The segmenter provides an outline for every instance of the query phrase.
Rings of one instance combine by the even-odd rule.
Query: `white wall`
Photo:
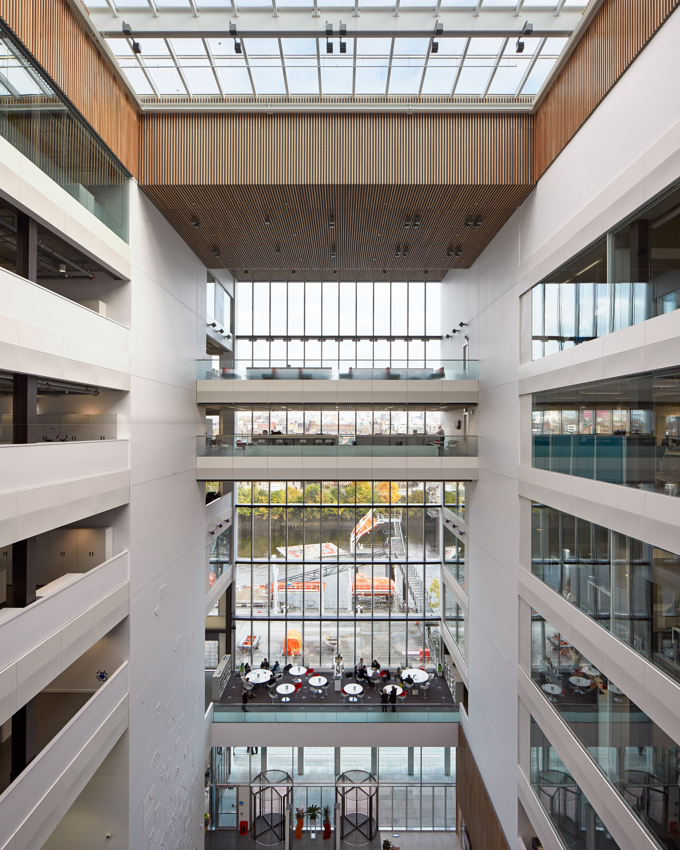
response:
[[[479,481],[468,485],[466,517],[470,530],[467,552],[466,587],[470,598],[467,637],[469,672],[469,719],[465,731],[509,843],[517,847],[517,798],[510,790],[517,786],[518,722],[518,568],[521,542],[525,551],[530,530],[525,510],[521,521],[519,492],[520,396],[520,293],[680,176],[680,100],[676,83],[680,72],[680,13],[676,11],[550,168],[527,199],[469,271],[451,272],[443,288],[444,326],[453,328],[460,320],[468,323],[471,359],[479,359],[480,393],[475,422],[479,438]],[[460,358],[461,340],[454,339],[444,344],[443,357]]]
[[[131,461],[129,532],[131,587],[130,647],[130,726],[129,847],[152,847],[160,845],[159,836],[168,829],[166,846],[175,845],[184,833],[190,838],[187,848],[202,846],[203,789],[204,599],[204,487],[197,484],[195,438],[203,426],[195,400],[195,360],[205,354],[205,268],[141,191],[132,185],[130,219],[132,280],[130,429]]]

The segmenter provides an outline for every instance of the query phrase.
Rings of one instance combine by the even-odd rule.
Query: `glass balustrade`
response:
[[[379,457],[478,457],[477,437],[450,436],[433,434],[403,435],[303,435],[295,434],[229,435],[223,434],[197,438],[197,456],[202,457],[228,457],[243,458],[272,457],[336,457],[340,458]]]
[[[260,705],[256,708],[249,706],[247,712],[242,712],[240,703],[233,705],[213,704],[213,723],[329,723],[338,722],[441,723],[459,723],[459,711],[457,705],[424,705],[412,706],[400,705],[395,712],[389,711],[383,712],[380,705],[369,708],[358,703],[343,705],[301,705],[289,704],[284,707],[280,705]]]
[[[202,380],[441,380],[476,380],[478,376],[478,361],[460,360],[437,361],[436,365],[419,365],[411,361],[383,361],[350,359],[315,364],[269,360],[255,365],[251,362],[235,360],[224,361],[217,358],[197,360],[197,379]]]

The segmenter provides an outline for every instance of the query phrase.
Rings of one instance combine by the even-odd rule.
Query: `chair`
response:
[[[306,446],[307,444],[307,440],[305,439],[300,439],[299,441],[299,445],[302,446]]]
[[[324,444],[332,446],[334,444],[333,440],[326,439],[328,440],[324,440]]]
[[[294,693],[298,693],[302,688],[303,687],[302,682],[298,681],[299,682],[295,683],[295,689]]]
[[[283,445],[283,440],[279,439],[275,440],[275,445],[280,446],[278,445]]]
[[[404,706],[406,697],[407,691],[406,691],[402,694],[397,696],[397,703]]]
[[[323,442],[325,442],[321,439],[315,439],[314,442],[315,445],[319,445],[319,446],[323,445]]]
[[[314,674],[314,668],[309,668],[307,671],[306,675],[309,680]]]
[[[272,704],[276,703],[279,699],[279,697],[278,693],[274,690],[270,690],[269,694],[269,698],[271,703]]]
[[[428,691],[430,687],[430,683],[428,680],[428,682],[421,685],[420,684],[420,689],[423,700],[427,698],[427,691]]]

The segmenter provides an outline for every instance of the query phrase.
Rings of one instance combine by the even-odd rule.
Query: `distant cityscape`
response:
[[[243,436],[274,431],[279,431],[285,434],[329,434],[352,435],[388,434],[435,433],[441,425],[441,411],[333,411],[329,412],[313,411],[290,411],[239,411],[236,416],[236,433]]]

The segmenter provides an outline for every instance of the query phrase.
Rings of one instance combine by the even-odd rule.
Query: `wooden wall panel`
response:
[[[456,796],[469,837],[472,850],[510,850],[509,846],[461,726],[459,733],[456,757]]]
[[[139,122],[137,105],[127,92],[118,75],[103,56],[77,15],[66,0],[0,0],[0,16],[118,158],[134,176],[138,176],[139,156]]]
[[[475,184],[532,185],[532,116],[527,114],[465,113],[414,114],[290,113],[269,116],[263,113],[153,113],[142,116],[140,176],[141,185],[181,184],[185,185],[312,184],[322,185],[365,184]]]
[[[630,65],[670,14],[680,5],[680,0],[605,0],[536,110],[535,137],[535,180],[541,176]]]

